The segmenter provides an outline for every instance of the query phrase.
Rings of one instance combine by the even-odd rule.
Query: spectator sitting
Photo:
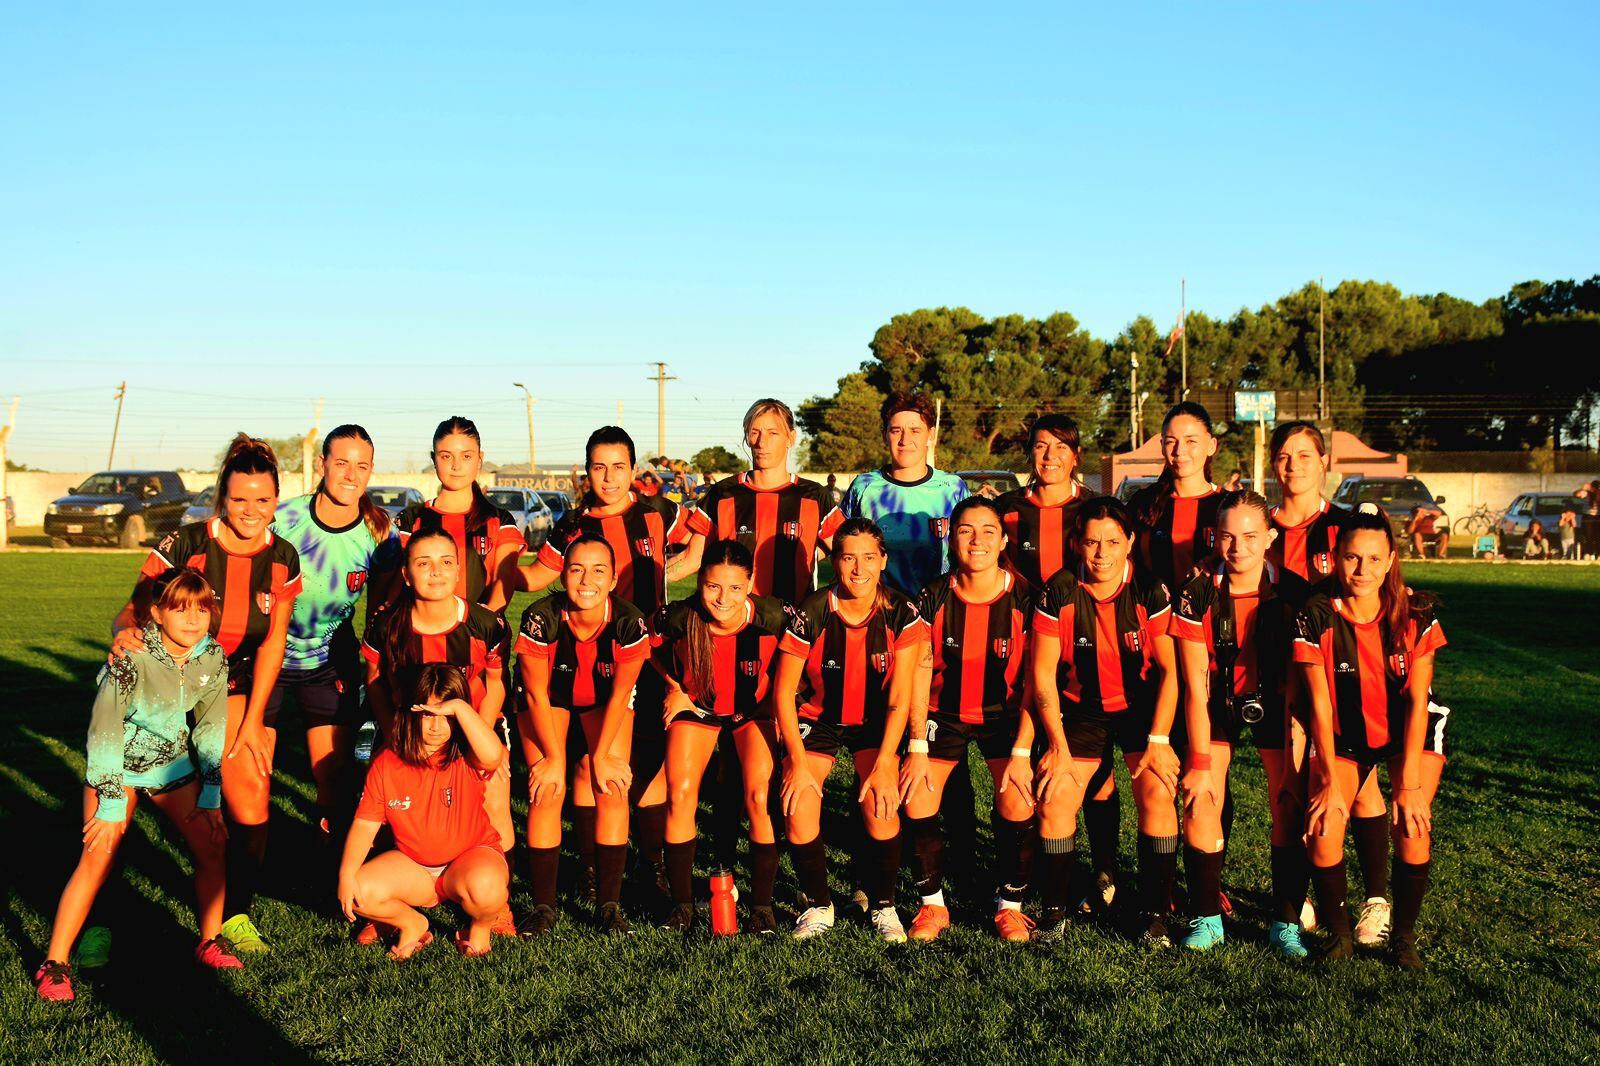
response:
[[[1426,540],[1437,535],[1437,558],[1444,558],[1447,552],[1449,537],[1449,529],[1439,529],[1436,525],[1438,519],[1444,517],[1444,512],[1435,506],[1420,504],[1412,510],[1408,533],[1415,556],[1419,558],[1427,558]],[[1436,498],[1437,503],[1444,503],[1443,498]]]
[[[1551,546],[1541,521],[1536,519],[1532,521],[1523,543],[1523,554],[1525,559],[1547,559],[1551,557]]]

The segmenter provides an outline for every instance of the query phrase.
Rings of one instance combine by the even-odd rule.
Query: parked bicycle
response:
[[[1475,536],[1493,533],[1499,526],[1505,512],[1492,510],[1487,504],[1480,503],[1468,513],[1456,519],[1452,526],[1452,530],[1456,535]]]

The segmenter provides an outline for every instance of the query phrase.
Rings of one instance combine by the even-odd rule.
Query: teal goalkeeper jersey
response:
[[[957,475],[931,468],[925,477],[915,482],[901,482],[882,469],[859,474],[849,485],[841,510],[849,518],[863,517],[872,520],[883,531],[889,556],[886,575],[893,587],[914,598],[924,586],[948,571],[948,551],[949,519],[955,505],[970,494],[965,482]]]
[[[335,638],[343,627],[352,627],[342,645],[353,653],[357,647],[351,622],[359,598],[372,570],[389,570],[398,566],[400,551],[398,534],[392,526],[385,540],[379,544],[361,519],[340,528],[326,526],[314,513],[315,494],[295,498],[279,506],[273,521],[273,532],[293,546],[299,554],[303,590],[296,599],[288,633],[283,669],[309,671],[329,663]]]

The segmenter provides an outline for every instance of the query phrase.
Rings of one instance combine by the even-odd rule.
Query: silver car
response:
[[[388,512],[392,520],[397,520],[406,508],[413,504],[421,504],[425,502],[423,495],[418,489],[404,486],[368,486],[367,496],[374,504]]]
[[[513,516],[529,549],[536,550],[545,542],[554,524],[551,509],[539,493],[531,489],[513,486],[503,486],[487,490],[486,495],[492,503],[510,512]]]
[[[206,521],[215,514],[215,486],[208,486],[197,495],[189,506],[183,513],[180,519],[180,525],[184,526],[198,522]]]

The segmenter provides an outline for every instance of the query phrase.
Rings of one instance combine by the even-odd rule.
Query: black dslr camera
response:
[[[1240,650],[1234,635],[1234,624],[1230,611],[1215,619],[1215,656],[1219,678],[1226,686],[1225,707],[1236,724],[1255,725],[1264,719],[1266,711],[1259,692],[1232,693],[1233,672]]]

